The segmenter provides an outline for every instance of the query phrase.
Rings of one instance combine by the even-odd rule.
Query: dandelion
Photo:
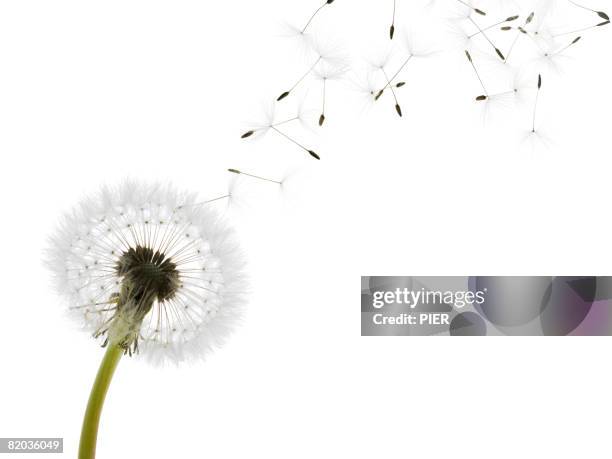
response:
[[[244,281],[243,264],[231,229],[204,203],[198,203],[194,194],[180,192],[169,186],[127,182],[116,189],[105,188],[97,195],[85,200],[66,216],[51,241],[48,259],[57,289],[69,306],[70,313],[107,349],[94,383],[85,414],[79,448],[79,459],[94,459],[99,421],[103,403],[114,372],[122,355],[141,355],[150,361],[162,363],[199,359],[223,343],[239,319],[244,299]]]
[[[538,75],[537,88],[536,96],[534,106],[533,112],[532,127],[532,133],[536,133],[536,122],[537,110],[540,92],[542,85],[542,79],[541,75],[542,74]]]

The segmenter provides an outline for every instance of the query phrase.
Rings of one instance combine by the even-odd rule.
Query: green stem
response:
[[[81,433],[78,459],[95,459],[97,436],[100,418],[104,400],[114,373],[120,359],[123,354],[123,349],[117,345],[109,343],[105,354],[99,369],[91,392],[86,410]]]

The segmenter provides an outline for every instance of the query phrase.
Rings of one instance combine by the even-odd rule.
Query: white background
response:
[[[283,38],[283,21],[301,25],[320,1],[57,1],[3,0],[0,4],[0,125],[2,240],[0,323],[0,437],[63,436],[66,457],[75,457],[83,410],[103,351],[63,317],[63,303],[53,294],[41,255],[60,215],[87,193],[126,177],[170,181],[210,199],[227,192],[228,166],[287,180],[285,188],[241,179],[229,207],[218,205],[238,228],[249,260],[253,291],[244,323],[228,345],[200,366],[154,369],[135,359],[122,360],[105,406],[99,437],[98,457],[198,458],[281,457],[431,458],[610,457],[609,416],[612,408],[609,339],[510,338],[506,339],[360,338],[359,289],[361,275],[611,274],[612,246],[609,242],[609,124],[612,28],[592,31],[567,55],[558,74],[546,74],[538,122],[551,140],[547,147],[520,142],[531,123],[530,114],[484,121],[473,98],[480,91],[460,45],[410,66],[401,96],[405,119],[396,117],[389,95],[365,112],[349,78],[331,88],[325,133],[294,131],[324,157],[318,163],[273,134],[249,144],[238,138],[264,102],[274,98],[308,65],[294,40]],[[345,45],[358,72],[360,59],[385,54],[391,3],[378,0],[338,1],[322,12],[313,29]],[[423,3],[404,0],[398,7],[398,30],[410,23],[434,44],[440,37],[427,24],[454,2],[445,0],[421,14]],[[595,17],[577,9],[567,26],[594,23]],[[513,2],[482,0],[491,8],[513,9]],[[531,10],[530,1],[522,1],[520,13]]]

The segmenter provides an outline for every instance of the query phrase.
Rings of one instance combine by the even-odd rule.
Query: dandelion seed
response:
[[[277,184],[282,185],[282,182],[280,181],[275,180],[266,178],[256,175],[248,173],[235,169],[228,169],[228,172],[238,175],[242,175],[257,179],[263,181],[269,182]]]
[[[291,93],[293,91],[313,72],[316,67],[322,60],[322,56],[319,56],[315,62],[311,66],[299,79],[289,90],[282,93],[276,100],[281,101],[288,97]]]
[[[572,0],[568,0],[569,2],[577,7],[596,13],[598,16],[606,21],[610,21],[609,15],[602,11],[598,11],[582,5],[577,3],[576,2]]]
[[[574,45],[579,41],[580,41],[582,37],[578,36],[567,45],[566,46],[551,54],[547,53],[545,53],[545,57],[552,57],[558,55],[562,53]]]
[[[472,67],[479,81],[484,92],[484,98],[488,97],[488,92],[474,62],[473,61],[472,57],[468,50],[465,50],[465,52],[466,56]]]
[[[272,130],[280,135],[284,138],[297,146],[301,149],[308,153],[309,155],[318,160],[320,160],[321,159],[319,155],[315,152],[312,150],[307,148],[284,132],[279,129],[275,126],[270,126]]]
[[[328,87],[329,82],[343,78],[347,71],[347,67],[343,66],[337,66],[322,62],[314,72],[314,76],[322,82],[322,97],[321,112],[318,123],[321,128],[326,120],[326,110]]]
[[[330,5],[335,1],[333,0],[327,0],[326,2],[315,11],[306,24],[303,28],[301,32],[303,34],[305,33],[307,29],[311,24],[314,19],[324,7]]]
[[[406,59],[401,64],[398,69],[387,81],[382,89],[375,91],[375,95],[374,100],[377,101],[383,95],[385,90],[390,87],[393,86],[395,81],[403,71],[408,64],[413,58],[418,57],[416,58],[426,57],[434,53],[424,49],[415,49],[409,35],[406,35],[406,45],[408,52]],[[400,88],[406,84],[404,81],[399,83],[395,84],[395,88]],[[385,67],[387,60],[379,64],[378,68]]]
[[[321,114],[319,118],[319,126],[322,127],[325,121],[325,113],[326,95],[327,83],[327,79],[323,79],[323,86],[322,109]]]
[[[299,147],[308,153],[313,157],[317,159],[321,158],[313,151],[307,148],[284,132],[277,128],[282,125],[301,120],[301,116],[297,116],[277,123],[272,123],[259,129],[259,131],[265,132],[271,130],[275,132]],[[258,132],[258,130],[251,130],[240,136],[245,139],[253,135]]]
[[[270,106],[270,108],[265,111],[265,121],[256,123],[251,123],[254,125],[250,129],[241,135],[241,139],[248,139],[257,135],[260,137],[266,134],[272,127],[276,127],[295,122],[304,122],[304,110],[303,103],[299,103],[298,110],[296,115],[280,121],[275,121],[275,111],[274,106]]]
[[[605,21],[599,23],[595,25],[589,26],[575,30],[560,33],[552,35],[553,38],[555,38],[567,35],[573,34],[580,33],[597,28],[610,24],[610,21]]]
[[[474,7],[470,4],[467,2],[463,0],[457,0],[458,2],[462,4],[466,7],[480,15],[485,16],[486,16],[486,12],[485,12],[482,10]]]
[[[532,133],[536,133],[536,122],[537,110],[540,92],[542,85],[542,79],[541,75],[538,75],[537,89],[535,101],[534,106],[532,124]]]
[[[240,316],[244,299],[244,280],[243,265],[233,239],[233,232],[208,206],[196,205],[195,194],[179,192],[172,187],[127,182],[117,189],[104,189],[97,195],[82,202],[72,213],[68,214],[52,239],[47,262],[53,273],[57,289],[65,299],[71,313],[107,349],[91,393],[84,419],[79,449],[79,459],[95,458],[96,442],[102,405],[113,374],[122,355],[140,354],[154,362],[178,362],[204,357],[206,353],[222,344]]]
[[[394,0],[393,3],[393,9],[392,22],[390,28],[390,39],[393,40],[395,33],[395,28],[396,8],[396,0]]]
[[[345,66],[346,57],[337,49],[333,48],[323,47],[319,44],[314,44],[314,48],[317,58],[308,69],[297,81],[290,89],[282,93],[276,100],[281,101],[288,97],[308,76],[314,73],[319,65],[325,64],[333,66],[341,67]]]
[[[392,84],[384,67],[385,66],[380,66],[380,70],[384,76],[386,81],[386,85],[385,88],[390,87],[395,103],[395,109],[399,117],[403,116],[402,110],[397,97],[396,93]],[[375,100],[378,100],[382,94],[384,90],[381,90],[376,96]]]
[[[399,75],[414,56],[410,54],[407,59],[403,62],[399,68],[395,73],[390,79],[387,79],[386,85],[376,93],[375,101],[376,100],[378,100],[383,94],[386,89],[392,86],[393,82]],[[403,83],[399,86],[396,85],[398,88],[404,85]]]

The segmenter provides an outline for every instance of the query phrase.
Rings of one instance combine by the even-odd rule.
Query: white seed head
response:
[[[71,213],[66,215],[51,241],[48,260],[58,292],[68,301],[70,314],[78,319],[93,336],[101,339],[105,343],[119,344],[128,354],[140,354],[154,362],[177,362],[205,357],[206,352],[222,343],[239,319],[244,300],[245,280],[240,252],[233,239],[233,233],[211,208],[197,200],[195,194],[183,193],[169,186],[127,182],[116,188],[104,188],[98,194],[83,201]]]

